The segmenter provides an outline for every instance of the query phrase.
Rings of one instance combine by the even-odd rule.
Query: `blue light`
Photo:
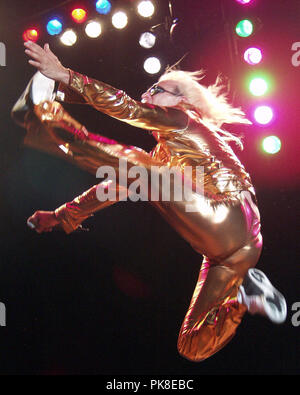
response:
[[[111,3],[107,0],[98,0],[96,3],[96,9],[98,13],[103,14],[105,15],[109,13],[111,9]]]
[[[62,23],[57,19],[52,19],[54,20],[50,20],[47,25],[47,30],[50,35],[56,35],[61,33],[62,29]]]

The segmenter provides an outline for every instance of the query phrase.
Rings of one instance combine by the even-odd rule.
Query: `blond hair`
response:
[[[196,115],[197,121],[201,123],[214,133],[216,133],[226,141],[233,141],[241,148],[243,148],[241,138],[221,128],[222,124],[252,124],[246,117],[241,108],[237,108],[228,103],[228,94],[224,92],[226,85],[222,82],[222,78],[218,76],[215,83],[206,87],[198,82],[205,77],[203,70],[193,72],[189,72],[170,68],[160,77],[159,81],[165,81],[169,80],[176,81],[179,92],[185,96],[192,108],[190,113]]]

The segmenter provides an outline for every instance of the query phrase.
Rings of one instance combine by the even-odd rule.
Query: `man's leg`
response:
[[[206,257],[202,264],[197,282],[189,308],[181,327],[178,339],[178,351],[184,357],[194,362],[199,362],[209,357],[217,352],[227,344],[235,334],[237,328],[240,323],[243,316],[247,309],[244,305],[238,303],[237,298],[238,287],[242,281],[235,272],[226,266],[218,265],[213,265]]]

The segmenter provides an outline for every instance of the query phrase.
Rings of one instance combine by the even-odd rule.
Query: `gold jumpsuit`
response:
[[[192,361],[202,361],[218,351],[231,340],[246,310],[245,306],[238,303],[237,298],[238,288],[249,268],[256,265],[262,249],[259,212],[255,202],[255,193],[249,176],[229,146],[219,137],[204,127],[188,110],[171,108],[165,108],[135,101],[123,92],[108,85],[70,70],[70,85],[59,84],[60,100],[70,103],[87,103],[102,112],[136,127],[152,131],[158,143],[150,154],[138,148],[124,145],[88,131],[68,114],[58,102],[44,102],[34,107],[34,111],[26,114],[24,126],[28,129],[24,144],[56,154],[67,159],[95,175],[99,166],[108,165],[113,166],[118,176],[119,159],[126,159],[129,168],[136,165],[141,166],[150,171],[151,166],[179,167],[183,171],[186,166],[204,166],[204,194],[193,193],[192,198],[188,203],[192,209],[186,210],[187,201],[150,201],[163,216],[196,251],[204,257],[202,263],[197,283],[188,310],[181,327],[178,339],[178,351],[184,357]],[[114,203],[113,201],[98,201],[96,194],[97,188],[107,188],[107,182],[102,182],[54,211],[66,233],[72,232],[87,218],[93,213]],[[115,187],[119,193],[119,201],[126,196],[126,188],[116,183]],[[191,183],[195,183],[195,175],[193,171]]]

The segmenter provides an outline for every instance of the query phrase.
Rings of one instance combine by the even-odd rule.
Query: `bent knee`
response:
[[[256,266],[260,257],[262,251],[263,241],[260,232],[255,239],[250,241],[230,255],[223,260],[222,261],[222,265],[226,266],[232,269],[237,272],[240,277],[244,277],[249,269]]]

